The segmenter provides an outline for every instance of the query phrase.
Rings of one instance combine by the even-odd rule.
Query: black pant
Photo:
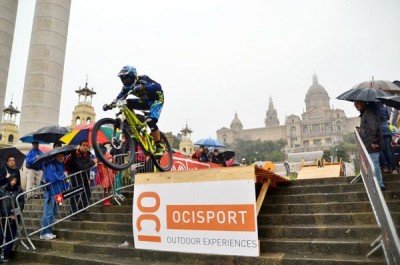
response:
[[[12,241],[15,237],[17,229],[16,222],[15,220],[7,219],[7,226],[6,224],[6,220],[4,217],[1,221],[1,224],[0,245]],[[11,258],[13,243],[10,243],[4,247],[4,259],[8,259]],[[3,237],[4,233],[4,229],[6,230],[5,237],[5,241]]]
[[[74,213],[88,206],[90,201],[91,196],[90,183],[90,171],[85,171],[73,176],[71,176],[71,184],[73,188],[82,185],[84,190],[80,193],[70,198],[71,213]]]

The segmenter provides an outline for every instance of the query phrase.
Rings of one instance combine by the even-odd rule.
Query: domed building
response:
[[[305,98],[305,102],[306,108],[304,113],[300,116],[293,114],[287,116],[284,125],[280,125],[277,115],[277,111],[270,96],[269,103],[264,122],[266,127],[247,129],[243,129],[242,123],[238,117],[238,113],[236,112],[230,128],[223,127],[217,131],[217,139],[227,144],[234,143],[237,139],[248,140],[262,140],[262,141],[283,139],[287,140],[287,149],[291,152],[301,152],[323,150],[328,149],[343,139],[343,134],[353,131],[355,126],[358,126],[360,121],[358,117],[347,118],[343,110],[330,108],[330,98],[324,87],[318,83],[318,77],[314,74],[312,80],[312,84],[307,91]]]

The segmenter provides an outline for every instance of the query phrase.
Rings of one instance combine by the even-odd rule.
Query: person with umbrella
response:
[[[41,227],[44,228],[40,233],[40,239],[49,240],[55,239],[57,237],[52,232],[52,228],[51,226],[54,222],[54,217],[58,212],[58,208],[55,199],[55,195],[59,194],[67,189],[65,181],[64,164],[63,164],[66,152],[74,151],[74,148],[66,150],[67,146],[66,148],[57,148],[52,151],[48,152],[54,155],[48,156],[44,155],[42,159],[50,160],[45,163],[44,169],[43,180],[46,183],[52,183],[49,185],[44,187],[44,194],[43,215],[41,221]],[[38,163],[39,161],[34,162]]]
[[[32,149],[27,153],[26,160],[27,176],[26,191],[32,190],[38,186],[43,174],[42,166],[41,164],[37,164],[33,165],[34,162],[43,155],[43,153],[39,148],[39,142],[37,141],[33,141],[32,144]],[[34,197],[38,197],[38,194],[35,194]]]
[[[21,185],[21,181],[20,172],[19,168],[17,168],[16,163],[16,157],[12,155],[10,155],[7,159],[6,161],[6,165],[1,169],[0,174],[0,186],[5,186],[3,185],[7,184],[9,177],[14,176],[18,177],[17,178],[17,185]]]
[[[370,156],[373,163],[375,169],[375,173],[379,184],[382,191],[386,189],[382,179],[382,175],[379,160],[379,155],[382,150],[383,146],[383,137],[380,128],[380,120],[378,114],[378,108],[374,102],[370,102],[355,100],[354,105],[360,113],[361,120],[359,130],[359,134]]]

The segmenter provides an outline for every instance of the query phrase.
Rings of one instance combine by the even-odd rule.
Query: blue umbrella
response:
[[[199,140],[193,144],[198,145],[200,145],[212,147],[225,147],[225,145],[217,140],[215,139],[209,138],[206,138]]]
[[[30,134],[27,134],[19,138],[20,141],[26,143],[31,143],[35,141],[39,142],[41,144],[47,144],[47,142],[39,141],[33,138],[33,133],[28,133]]]

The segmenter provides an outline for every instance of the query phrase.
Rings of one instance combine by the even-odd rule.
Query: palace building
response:
[[[227,144],[231,144],[240,139],[245,140],[262,140],[262,141],[283,139],[287,141],[287,152],[292,153],[325,150],[335,145],[343,139],[343,135],[353,131],[355,126],[359,125],[360,121],[358,117],[347,118],[343,110],[331,108],[329,95],[323,86],[318,83],[317,75],[314,75],[312,84],[307,91],[305,98],[305,112],[300,116],[293,114],[287,116],[284,125],[280,125],[276,109],[270,96],[269,103],[264,123],[265,127],[249,129],[243,129],[243,125],[236,112],[229,128],[223,127],[217,131],[217,139]]]

